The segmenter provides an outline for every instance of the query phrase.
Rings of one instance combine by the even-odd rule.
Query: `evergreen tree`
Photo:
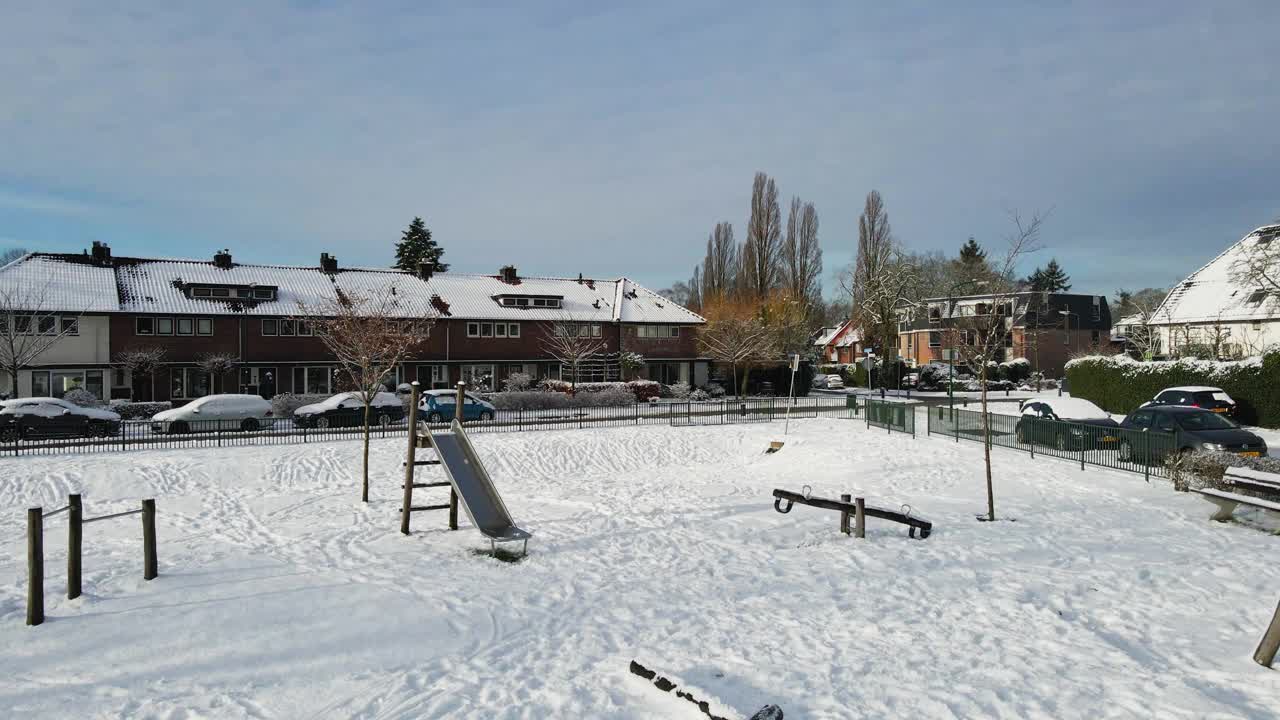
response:
[[[416,272],[420,262],[429,263],[433,272],[444,272],[448,270],[449,264],[440,262],[444,251],[432,238],[431,232],[420,217],[415,217],[406,231],[402,231],[402,238],[396,245],[396,261],[394,267],[401,270]]]
[[[1037,267],[1029,277],[1024,280],[1031,290],[1039,292],[1064,292],[1071,289],[1070,277],[1064,272],[1054,257],[1044,268]]]
[[[987,254],[975,240],[972,236],[966,242],[961,248],[959,255],[959,260],[962,265],[973,268],[985,267]]]

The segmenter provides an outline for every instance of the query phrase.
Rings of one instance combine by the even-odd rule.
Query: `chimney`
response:
[[[226,269],[230,269],[232,266],[232,256],[229,251],[229,249],[224,249],[214,255],[214,265],[219,268]]]
[[[322,253],[320,257],[320,269],[326,273],[336,273],[338,269],[336,256],[331,256],[327,253]]]
[[[511,285],[515,285],[519,284],[519,279],[516,267],[512,265],[505,265],[499,269],[499,277],[502,282]]]
[[[109,265],[111,262],[111,251],[109,246],[98,241],[93,241],[92,245],[91,254],[94,264],[103,265]]]
[[[421,261],[417,263],[417,267],[416,276],[425,281],[430,280],[434,271],[434,267],[432,263]]]

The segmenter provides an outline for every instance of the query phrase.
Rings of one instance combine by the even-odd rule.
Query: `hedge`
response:
[[[1238,420],[1245,424],[1274,428],[1280,426],[1280,350],[1261,356],[1230,362],[1183,359],[1172,361],[1140,362],[1125,356],[1092,356],[1071,360],[1065,368],[1071,396],[1090,400],[1109,412],[1127,414],[1166,388],[1180,386],[1201,385],[1223,388],[1238,404]]]

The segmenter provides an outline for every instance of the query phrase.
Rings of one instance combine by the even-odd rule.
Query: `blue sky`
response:
[[[325,250],[347,265],[388,265],[396,238],[414,214],[424,216],[457,271],[493,272],[507,262],[530,274],[628,276],[657,288],[688,277],[715,222],[728,219],[743,237],[752,174],[760,169],[777,178],[784,202],[795,193],[818,206],[829,288],[835,270],[851,261],[862,199],[871,188],[884,194],[895,231],[909,248],[955,250],[970,234],[995,251],[1009,227],[1007,211],[1052,210],[1038,263],[1056,255],[1085,293],[1176,282],[1249,230],[1280,215],[1280,96],[1270,30],[1280,26],[1280,3],[835,3],[827,4],[654,2],[614,8],[601,3],[454,4],[305,2],[76,4],[52,1],[6,7],[0,27],[0,245],[75,252],[96,239],[109,242],[117,254],[203,257],[224,246],[245,262],[315,263]]]

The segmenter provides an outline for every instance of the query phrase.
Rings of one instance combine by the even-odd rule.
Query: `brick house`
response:
[[[1004,351],[998,354],[997,361],[1023,357],[1031,362],[1032,367],[1052,376],[1060,376],[1068,359],[1077,354],[1106,348],[1110,345],[1111,314],[1105,297],[1079,294],[1034,292],[1028,291],[1012,296],[1013,307],[996,310],[991,295],[979,295],[953,298],[932,298],[926,301],[926,310],[905,318],[899,325],[898,352],[908,365],[916,367],[933,362],[942,363],[948,337],[947,329],[960,318],[1000,311],[1010,318]]]
[[[226,250],[207,260],[167,260],[112,256],[108,246],[95,243],[93,250],[80,254],[33,253],[0,270],[0,289],[56,277],[57,284],[47,284],[42,314],[56,311],[80,323],[80,335],[61,338],[39,361],[20,373],[17,393],[59,396],[76,385],[104,397],[184,401],[215,392],[251,392],[268,396],[281,392],[329,393],[337,390],[335,361],[302,317],[340,290],[350,295],[395,292],[405,319],[433,319],[428,339],[396,372],[396,383],[417,380],[430,387],[447,387],[462,379],[478,389],[499,389],[502,378],[523,371],[539,379],[567,374],[544,345],[547,334],[570,324],[604,343],[604,351],[581,369],[579,381],[620,380],[619,354],[637,352],[647,363],[638,375],[668,383],[681,380],[699,385],[707,382],[709,361],[697,353],[696,331],[704,319],[628,279],[554,278],[523,277],[509,265],[494,275],[420,272],[339,267],[336,258],[324,253],[315,267],[238,264]],[[153,377],[137,377],[113,364],[123,351],[157,347],[165,350],[163,366]],[[208,377],[198,362],[212,353],[234,357],[237,367],[225,377]],[[13,391],[3,378],[0,390]]]
[[[861,330],[854,326],[849,319],[837,326],[822,329],[813,344],[817,347],[821,363],[851,364],[857,361],[861,356],[862,350]]]

